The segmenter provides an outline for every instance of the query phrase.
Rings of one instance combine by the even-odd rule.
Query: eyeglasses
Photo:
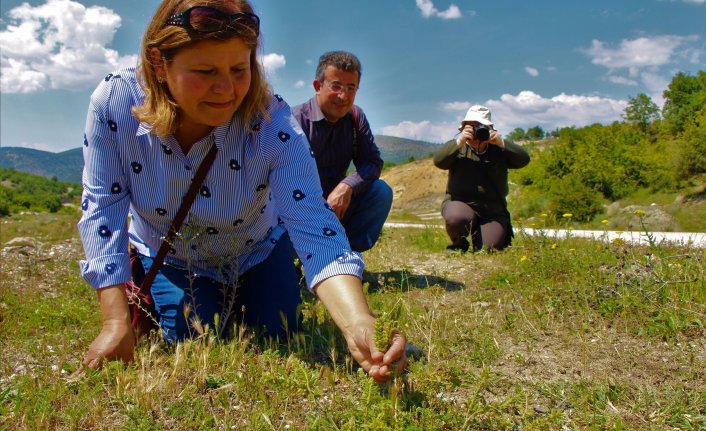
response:
[[[354,93],[358,91],[359,87],[353,84],[343,85],[342,83],[336,81],[325,83],[325,84],[330,90],[336,93],[346,92],[350,93]]]
[[[253,31],[255,35],[259,35],[259,29],[260,21],[257,15],[250,13],[242,13],[228,14],[214,8],[203,6],[194,6],[180,13],[170,16],[164,24],[183,27],[186,29],[201,33],[209,33],[221,31],[227,29],[235,30],[240,26],[246,27]]]

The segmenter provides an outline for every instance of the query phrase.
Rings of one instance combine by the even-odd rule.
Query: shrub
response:
[[[589,221],[596,215],[602,213],[602,202],[601,195],[591,188],[582,183],[579,177],[575,175],[569,175],[553,184],[549,192],[549,201],[548,210],[556,214],[572,213],[574,219],[578,221]]]

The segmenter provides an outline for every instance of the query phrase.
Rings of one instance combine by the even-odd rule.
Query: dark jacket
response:
[[[491,219],[508,214],[505,199],[508,193],[508,169],[515,169],[525,167],[531,159],[525,149],[506,138],[504,150],[495,145],[489,145],[485,154],[477,155],[467,145],[461,149],[456,145],[456,140],[452,140],[442,146],[436,153],[434,157],[434,163],[439,169],[449,170],[445,201],[450,200],[461,201],[467,203],[483,218]]]

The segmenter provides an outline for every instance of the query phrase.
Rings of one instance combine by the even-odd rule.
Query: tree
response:
[[[624,117],[627,122],[632,124],[636,124],[642,132],[646,132],[649,125],[654,121],[660,119],[659,107],[654,103],[650,97],[643,93],[639,93],[636,97],[629,97],[629,101],[625,111]]]
[[[509,140],[516,141],[524,140],[526,136],[525,131],[521,128],[518,127],[508,134],[506,136]]]
[[[706,104],[706,71],[699,71],[697,76],[693,76],[680,72],[673,77],[672,81],[664,92],[665,102],[663,109],[663,117],[667,121],[672,132],[677,133],[683,131],[686,125],[690,123],[690,119],[694,118],[698,113],[703,111]]]
[[[544,130],[539,126],[538,125],[528,129],[526,135],[527,139],[532,140],[540,140],[544,138],[545,134]]]
[[[685,126],[684,133],[679,137],[678,155],[676,161],[676,179],[686,179],[694,175],[706,173],[706,111],[701,111],[692,122]]]

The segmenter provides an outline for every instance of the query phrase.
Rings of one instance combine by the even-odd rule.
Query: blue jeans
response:
[[[267,335],[282,335],[300,328],[301,320],[297,315],[297,307],[301,303],[299,283],[290,251],[291,245],[288,234],[284,233],[266,260],[252,268],[240,276],[233,304],[226,299],[225,292],[232,294],[233,286],[225,286],[211,278],[196,276],[191,278],[188,270],[164,264],[157,275],[151,288],[151,292],[164,338],[168,341],[174,341],[198,335],[191,324],[192,319],[198,318],[201,324],[214,330],[214,315],[219,314],[220,325],[224,328],[235,323],[243,323],[256,328],[265,327]],[[138,255],[147,272],[153,262],[152,258]],[[188,307],[188,321],[185,315]]]
[[[366,190],[354,196],[341,222],[346,231],[352,250],[362,252],[371,249],[378,239],[391,208],[393,195],[392,190],[383,180],[377,179],[372,182]]]

